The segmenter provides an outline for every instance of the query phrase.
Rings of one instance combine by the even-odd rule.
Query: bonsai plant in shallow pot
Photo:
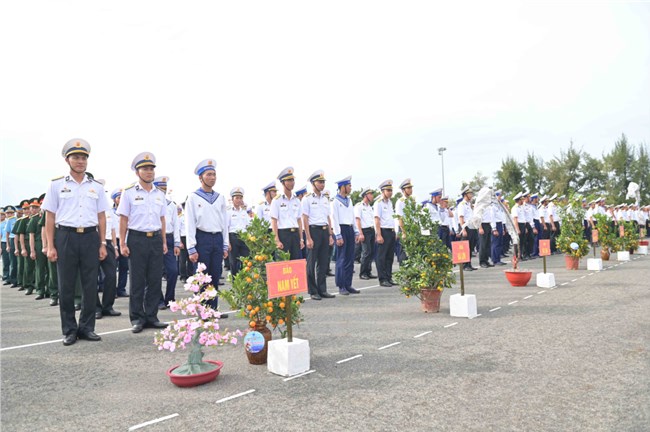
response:
[[[221,297],[225,299],[231,306],[240,310],[240,314],[249,320],[249,332],[260,332],[264,339],[263,348],[250,350],[248,345],[246,351],[249,363],[259,365],[267,363],[268,342],[272,339],[272,332],[268,326],[280,333],[281,337],[285,337],[287,324],[285,311],[287,307],[287,303],[291,301],[292,313],[291,318],[292,324],[297,324],[303,320],[299,308],[303,300],[302,296],[281,297],[272,299],[268,299],[266,264],[273,261],[274,254],[282,261],[289,259],[289,253],[277,249],[267,221],[259,218],[254,218],[243,235],[243,239],[250,251],[250,255],[242,259],[242,269],[232,280],[232,289],[221,292]]]
[[[561,232],[557,239],[557,248],[565,254],[566,268],[570,270],[577,270],[579,266],[579,259],[587,255],[589,251],[588,240],[584,238],[584,228],[583,223],[585,211],[578,200],[573,199],[567,207],[561,209],[560,212],[562,222],[561,227]]]
[[[154,337],[154,344],[158,346],[158,350],[167,350],[172,352],[178,349],[190,349],[186,364],[174,366],[168,370],[167,374],[172,382],[178,386],[185,387],[194,386],[212,381],[218,376],[223,365],[221,361],[203,360],[204,353],[201,349],[205,346],[236,345],[242,333],[238,330],[232,332],[220,329],[219,320],[220,313],[210,307],[208,302],[217,295],[217,291],[211,283],[211,276],[202,272],[206,269],[205,264],[199,263],[197,269],[197,273],[189,278],[184,286],[185,290],[192,293],[191,297],[169,303],[171,312],[179,311],[190,318],[179,320],[175,320],[165,329],[156,333]]]
[[[438,224],[432,221],[427,210],[421,208],[412,200],[407,200],[404,210],[403,222],[405,237],[401,239],[403,249],[407,257],[395,274],[395,278],[401,286],[400,290],[408,299],[412,296],[419,298],[424,312],[439,312],[441,295],[444,288],[450,288],[455,281],[452,260],[447,248],[438,237]]]

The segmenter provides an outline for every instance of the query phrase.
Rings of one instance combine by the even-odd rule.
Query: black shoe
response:
[[[497,266],[502,266],[506,265],[506,263],[500,261],[494,264]]]
[[[23,291],[26,289],[22,286],[19,286],[18,290],[16,291]]]
[[[10,285],[11,283],[12,282],[6,281],[2,284],[5,285]]]
[[[479,265],[481,266],[479,267],[483,268],[487,268],[491,267],[487,264],[483,263]]]
[[[359,294],[360,292],[360,291],[352,287],[348,288],[346,288],[347,292],[349,292],[351,294]]]
[[[163,310],[167,309],[167,307],[164,303],[160,303],[158,306],[158,310]]]
[[[132,333],[137,333],[142,332],[143,329],[143,325],[139,323],[137,323],[132,326]]]
[[[50,306],[57,306],[58,304],[58,299],[51,299],[49,303]]]
[[[16,284],[11,284],[10,288],[15,288],[19,286]]]
[[[225,282],[224,282],[220,280],[218,283],[219,286],[221,286],[225,285]]]
[[[168,324],[160,321],[156,321],[154,322],[150,322],[146,323],[145,327],[151,328],[162,329],[168,327]]]
[[[119,293],[115,296],[119,298],[120,297],[129,297],[129,294],[125,292],[123,293]]]
[[[335,298],[335,295],[330,294],[326,292],[324,293],[322,293],[319,295],[323,298]]]
[[[39,294],[36,298],[35,296],[35,300],[40,300],[45,298],[46,297],[42,294]]]
[[[487,263],[488,267],[494,267],[495,265],[491,263]]]
[[[102,311],[102,315],[107,316],[118,316],[122,315],[122,313],[111,308],[112,309]]]
[[[225,319],[229,317],[230,316],[226,313],[221,313],[219,317],[219,319]]]
[[[346,289],[340,289],[339,291],[339,295],[341,295],[346,296],[350,294]]]
[[[33,294],[33,289],[28,289],[25,293],[25,295],[29,295]]]
[[[391,279],[388,281],[391,285],[395,286],[398,285],[398,284]]]
[[[366,275],[360,275],[360,279],[363,280],[370,280],[370,277]]]
[[[71,345],[75,343],[77,339],[77,335],[76,333],[72,333],[65,336],[64,335],[63,341],[63,345],[66,346],[67,346]]]
[[[309,297],[313,300],[322,300],[322,297],[320,295],[316,294],[313,294]]]
[[[75,311],[80,311],[81,309],[81,305],[79,304],[75,304],[74,307]]]
[[[465,270],[463,271],[472,271],[476,270],[476,269],[470,266],[466,266],[462,268]]]
[[[370,274],[368,275],[369,279],[377,279],[377,276]]]
[[[335,274],[330,270],[328,270],[326,274],[326,276],[335,276]]]
[[[95,313],[95,317],[96,321],[97,319],[101,319],[103,316],[102,312],[100,311],[96,312]]]
[[[78,334],[78,338],[80,339],[84,339],[90,341],[101,341],[101,337],[98,335],[93,331],[89,331],[87,332],[79,332]]]
[[[393,286],[390,282],[386,281],[384,281],[380,283],[380,286],[385,287],[391,287]]]

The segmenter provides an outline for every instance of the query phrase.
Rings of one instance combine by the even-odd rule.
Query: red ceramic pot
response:
[[[210,382],[216,379],[219,374],[221,369],[223,366],[223,362],[210,360],[204,361],[218,366],[213,370],[197,374],[187,375],[174,375],[172,372],[181,365],[174,366],[167,371],[167,375],[170,379],[172,383],[180,387],[191,387],[196,386]]]
[[[442,292],[437,289],[421,289],[421,300],[422,310],[426,313],[435,313],[439,312],[440,306],[440,299]]]
[[[532,272],[528,271],[505,271],[506,278],[512,286],[526,286],[530,280],[532,276]]]
[[[579,266],[579,261],[581,260],[577,257],[574,257],[569,255],[565,255],[565,260],[566,268],[569,270],[578,270]]]

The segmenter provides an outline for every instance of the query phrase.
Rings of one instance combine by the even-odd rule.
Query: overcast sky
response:
[[[88,170],[107,181],[108,191],[136,181],[129,164],[139,151],[152,151],[158,158],[157,174],[171,176],[170,186],[178,203],[199,186],[192,170],[204,158],[217,159],[217,190],[227,194],[233,186],[245,187],[247,203],[256,204],[262,199],[260,188],[275,178],[286,165],[294,166],[299,187],[315,169],[324,169],[329,189],[335,189],[334,181],[352,174],[353,187],[374,186],[389,177],[397,183],[411,176],[418,198],[442,185],[441,160],[436,148],[444,147],[446,193],[457,196],[462,180],[469,180],[479,170],[491,177],[508,154],[522,161],[530,150],[547,161],[571,142],[595,156],[609,150],[622,132],[635,144],[650,142],[650,3],[513,3],[499,2],[265,1],[227,2],[205,1],[22,1],[4,2],[0,8],[0,138],[2,171],[0,205],[10,204],[44,193],[51,178],[68,173],[60,149],[69,138],[82,137],[93,146]]]

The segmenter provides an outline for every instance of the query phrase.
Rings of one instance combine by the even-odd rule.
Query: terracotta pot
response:
[[[267,327],[265,323],[261,321],[257,321],[254,329],[250,327],[249,331],[257,331],[263,335],[265,341],[264,348],[260,351],[256,353],[253,353],[246,351],[246,354],[250,364],[258,365],[267,364],[268,343],[272,338],[272,334],[271,330]]]
[[[426,313],[435,313],[439,312],[440,306],[440,299],[443,292],[436,289],[421,289],[421,300],[422,310]]]
[[[202,373],[189,375],[174,375],[172,372],[181,365],[175,365],[166,372],[172,383],[180,387],[191,387],[196,386],[210,382],[216,379],[219,374],[221,369],[223,366],[223,362],[218,361],[206,360],[205,362],[213,364],[217,366],[216,368],[210,371]]]
[[[577,257],[574,257],[569,255],[565,255],[565,260],[566,268],[569,270],[578,270],[579,266],[579,261],[581,260]]]
[[[506,278],[512,286],[526,286],[530,280],[532,276],[532,272],[528,271],[505,271]]]
[[[608,249],[601,249],[600,253],[602,261],[608,261],[610,257],[610,253]]]

